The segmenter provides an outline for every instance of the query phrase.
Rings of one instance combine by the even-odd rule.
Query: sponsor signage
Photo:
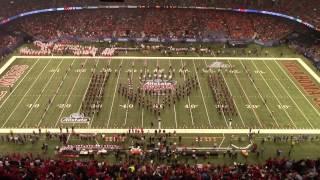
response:
[[[74,113],[72,114],[68,117],[64,117],[61,119],[61,123],[89,123],[90,119],[90,117],[85,117],[83,113]]]

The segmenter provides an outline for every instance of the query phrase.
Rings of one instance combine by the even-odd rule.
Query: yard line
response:
[[[274,60],[274,61],[279,67],[286,76],[290,81],[299,91],[311,106],[318,115],[320,116],[320,114],[318,110],[316,109],[305,95],[300,89],[300,87],[298,87],[288,74],[283,69],[279,64],[278,62]]]
[[[226,79],[223,73],[224,72],[221,73],[223,78],[225,82],[229,92],[230,92],[230,94],[232,97],[232,99],[234,99],[234,103],[237,111],[239,115],[241,121],[244,127],[246,127],[246,126],[244,122],[240,112],[236,103],[236,100],[233,98],[234,96],[232,94],[231,89],[230,89]]]
[[[190,99],[188,95],[188,99],[189,109],[190,113],[192,122],[192,126],[194,126],[193,114],[192,113]],[[185,81],[185,73],[183,70],[183,76]],[[180,58],[181,64],[183,66],[182,58],[181,60]]]
[[[282,88],[286,93],[291,100],[293,102],[300,112],[304,117],[305,119],[309,124],[312,128],[314,128],[310,121],[309,120],[306,116],[304,112],[303,112],[299,106],[295,101],[287,90],[282,84],[279,80],[275,75],[274,73],[264,61],[263,62],[265,65],[269,70],[277,81]]]
[[[178,128],[177,117],[176,109],[175,104],[173,104],[174,116],[175,124],[176,130]],[[171,66],[171,59],[169,59],[169,63]]]
[[[144,112],[144,108],[142,108],[142,118],[141,116],[142,123],[142,127],[141,125],[142,129],[144,124],[143,120]]]
[[[209,117],[207,107],[205,102],[203,93],[201,85],[199,78],[199,77],[196,66],[195,65],[194,60],[191,62],[193,62],[195,73],[196,71],[197,80],[199,84],[200,90],[200,91],[202,98],[205,109],[209,124],[210,127],[212,127],[210,118]]]
[[[85,98],[85,94],[86,96],[87,91],[89,88],[89,86],[91,81],[90,79],[88,86],[87,84],[87,88],[83,96],[82,100],[86,99]],[[93,127],[92,126],[93,121],[95,116],[95,114],[93,114],[91,121],[89,125],[89,128]],[[105,82],[104,87],[101,87],[99,91],[101,94],[101,91],[106,85],[105,79],[106,77],[105,75],[103,82]],[[95,67],[97,67],[100,61],[100,59],[97,59],[97,61],[95,65]],[[111,58],[108,63],[108,67],[109,66],[111,62]],[[79,112],[81,108],[81,104],[78,110],[78,112]]]
[[[129,102],[130,104],[129,100],[130,99],[127,100],[126,113],[124,125],[125,126],[127,122],[128,113],[129,109],[128,106],[129,108]],[[130,82],[131,81],[133,87],[133,78],[134,70],[132,65],[131,67],[131,75],[130,80],[131,78]],[[134,61],[133,59],[133,63],[134,65]]]
[[[257,87],[253,81],[253,80],[248,74],[248,72],[245,67],[242,61],[240,61],[241,64],[247,73],[247,75],[251,81],[257,92],[258,92],[259,96],[263,102],[264,104],[264,100],[263,97]],[[279,124],[278,123],[274,117],[270,109],[266,103],[265,104],[265,105],[270,114],[272,118],[275,122],[278,128],[279,128]]]
[[[40,59],[39,57],[37,60],[31,67],[25,75],[20,81],[17,85],[7,97],[3,102],[0,107],[0,110],[6,102],[12,95],[19,86],[31,71],[38,62]]]
[[[223,111],[222,114],[222,115],[227,127],[229,127],[228,123],[227,122],[226,117]],[[202,59],[204,62],[207,68],[208,67],[209,67],[205,59]],[[216,61],[217,61],[217,60],[216,59]]]
[[[176,130],[178,127],[177,120],[176,109],[174,104],[173,108],[174,112],[174,117]]]
[[[158,93],[157,98],[157,102],[159,106],[160,104],[160,97]],[[159,63],[157,58],[157,67],[159,67]],[[158,70],[157,73],[158,75]]]
[[[144,108],[142,108],[141,113],[141,123],[142,121],[141,125],[142,123],[142,129],[144,125]],[[144,76],[146,76],[146,69],[148,68],[144,68]],[[144,60],[144,64],[148,65],[147,64],[147,60]],[[144,92],[143,90],[143,94],[144,96]]]
[[[50,59],[46,65],[40,72],[37,77],[30,86],[29,88],[22,98],[20,100],[18,103],[12,111],[11,113],[4,123],[1,127],[2,129],[14,113],[18,107],[19,107],[21,103],[24,99],[26,94],[30,93],[29,92],[37,81],[44,71],[51,61],[53,59]]]
[[[48,87],[49,83],[51,83],[51,81],[53,77],[57,71],[54,71],[45,85],[42,89],[36,100],[35,100],[33,104],[36,104],[41,97],[43,97],[42,95],[46,88]],[[23,127],[22,126],[27,118],[31,112],[32,112],[33,108],[30,108],[27,114],[24,118],[22,122],[20,123],[19,127]],[[61,61],[55,69],[59,68],[63,61],[63,58]]]
[[[111,118],[111,115],[113,107],[115,96],[117,90],[119,78],[120,77],[121,69],[119,69],[117,80],[116,85],[114,91],[113,98],[110,111],[109,116],[107,123],[107,129],[109,127],[109,123]],[[122,58],[120,64],[122,64],[123,60]]]
[[[279,104],[280,105],[282,104],[278,98],[275,94],[273,90],[269,85],[267,81],[265,80],[264,76],[260,73],[259,73],[261,77],[265,83],[268,87],[271,92]],[[295,123],[294,123],[290,115],[286,110],[287,109],[283,109],[285,113],[290,120],[292,124],[296,129],[297,127]],[[257,71],[258,69],[255,63],[251,60],[251,62],[254,66]]]
[[[235,72],[234,75],[239,85],[247,100],[250,105],[252,105],[252,104],[242,85]],[[258,115],[257,114],[257,113],[254,108],[251,108],[251,109],[253,112],[256,118],[256,119],[260,125],[261,127],[262,129],[263,127],[263,126]],[[228,59],[228,63],[231,67],[231,64],[229,60]]]
[[[79,80],[80,77],[82,73],[82,71],[80,71],[75,82],[74,83],[70,92],[67,98],[67,99],[64,104],[67,104],[69,100],[76,85]],[[62,115],[65,109],[65,107],[63,107],[62,111],[61,111],[57,120],[54,127],[56,127],[61,118]],[[88,59],[86,59],[84,63],[84,65],[87,63]]]
[[[38,128],[42,122],[43,119],[47,112],[46,110],[42,115],[37,125]],[[59,86],[51,100],[51,102],[53,102],[58,93],[58,92],[61,88],[61,84],[62,85],[61,83],[60,86]],[[66,78],[68,74],[67,72],[64,77],[63,78],[62,82],[60,83],[65,82],[64,81]],[[48,105],[46,109],[48,110],[53,103],[51,103],[49,104]],[[75,58],[74,58],[70,66],[72,66],[74,63],[75,62]],[[66,96],[68,95],[64,95],[62,96]],[[66,71],[68,72],[70,71]]]

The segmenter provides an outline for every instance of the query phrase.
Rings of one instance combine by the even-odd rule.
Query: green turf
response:
[[[23,127],[51,127],[70,126],[70,124],[61,124],[61,118],[79,111],[81,102],[89,83],[92,71],[101,71],[109,63],[112,70],[111,76],[106,85],[102,111],[97,115],[93,116],[89,124],[74,124],[75,127],[94,128],[124,128],[137,127],[151,128],[151,122],[157,125],[157,117],[148,111],[135,105],[127,110],[120,106],[128,103],[128,99],[119,95],[116,91],[118,84],[128,84],[128,70],[132,69],[132,65],[134,61],[133,73],[129,74],[132,78],[134,89],[139,85],[139,73],[143,68],[144,60],[147,59],[147,67],[151,72],[156,68],[157,64],[168,73],[170,63],[177,72],[184,63],[192,76],[197,76],[200,82],[200,89],[191,93],[190,97],[186,97],[169,108],[165,108],[161,115],[162,123],[162,128],[196,128],[200,129],[211,128],[228,128],[229,119],[232,119],[232,128],[319,128],[320,124],[318,120],[320,112],[309,97],[297,88],[299,86],[282,65],[282,61],[268,60],[216,60],[234,66],[235,73],[230,69],[224,70],[212,69],[213,73],[221,72],[232,95],[240,116],[228,117],[218,114],[207,79],[209,74],[201,70],[206,70],[206,66],[211,64],[215,61],[204,58],[200,60],[188,60],[174,59],[152,60],[145,57],[141,59],[114,59],[110,61],[106,59],[18,59],[11,65],[22,64],[30,65],[28,69],[19,80],[12,89],[11,94],[7,93],[8,99],[4,98],[0,103],[0,126],[12,128]],[[181,84],[187,76],[176,73],[174,79]],[[198,106],[190,111],[184,107],[190,103]],[[251,83],[244,67],[250,72],[255,83]],[[59,85],[69,68],[72,68],[59,89]],[[45,113],[49,99],[53,100],[52,104]],[[289,109],[282,109],[278,106],[288,105]],[[118,74],[114,73],[115,69],[119,70],[120,63],[122,67]],[[0,90],[9,90],[8,88],[0,87]],[[258,108],[250,108],[254,105],[258,105]],[[262,99],[267,99],[266,106]],[[195,71],[197,66],[200,71]],[[85,66],[81,70],[81,64]],[[40,118],[44,113],[44,119]]]

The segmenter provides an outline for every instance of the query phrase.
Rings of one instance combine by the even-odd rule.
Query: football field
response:
[[[23,128],[47,128],[74,127],[80,129],[127,129],[132,128],[159,129],[193,129],[196,133],[208,129],[215,133],[213,129],[320,129],[320,92],[319,77],[299,58],[227,58],[183,57],[114,57],[110,58],[92,57],[29,57],[17,56],[10,59],[4,66],[0,78],[0,128],[4,129]],[[105,74],[101,79],[97,76]],[[97,81],[97,86],[91,85]],[[95,75],[99,78],[94,79]]]

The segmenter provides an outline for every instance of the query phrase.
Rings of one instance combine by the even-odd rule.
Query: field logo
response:
[[[223,62],[215,61],[217,62],[214,62],[207,67],[212,68],[229,68],[232,66],[228,64],[224,64]]]
[[[7,92],[8,91],[0,91],[0,101],[4,98]]]
[[[160,92],[161,90],[165,90],[169,89],[171,90],[175,90],[177,82],[172,80],[164,80],[160,79],[157,79],[153,80],[147,80],[143,85],[143,90],[152,90],[156,92]]]
[[[13,65],[10,70],[2,77],[1,76],[0,82],[0,86],[7,87],[12,87],[18,80],[28,68],[30,66],[26,65]]]
[[[89,123],[90,119],[90,117],[85,117],[83,113],[74,113],[72,114],[68,117],[64,117],[61,119],[61,123]]]

